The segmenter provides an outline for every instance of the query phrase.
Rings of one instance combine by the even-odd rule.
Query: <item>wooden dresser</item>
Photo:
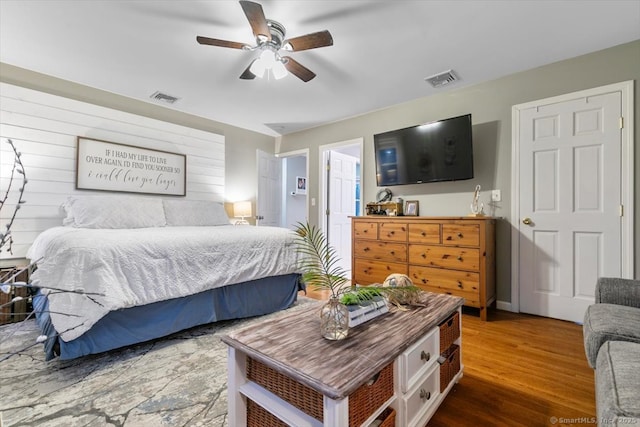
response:
[[[428,291],[444,293],[465,298],[465,305],[479,308],[481,320],[487,320],[487,308],[495,299],[495,217],[385,217],[365,216],[352,218],[352,283],[362,285],[382,283],[389,274],[396,273],[409,275],[414,284]]]

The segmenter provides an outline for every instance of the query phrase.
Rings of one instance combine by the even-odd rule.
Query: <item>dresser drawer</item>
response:
[[[415,284],[434,286],[444,290],[458,290],[470,292],[479,292],[479,273],[474,272],[451,270],[412,265],[409,265],[409,276]]]
[[[471,292],[452,289],[448,289],[440,288],[436,286],[423,285],[415,282],[413,283],[421,289],[429,292],[440,293],[444,293],[450,295],[457,296],[461,297],[465,299],[464,305],[472,307],[481,308],[484,306],[480,304],[479,292]]]
[[[423,427],[418,424],[423,415],[433,406],[438,399],[440,393],[439,388],[439,380],[440,375],[439,366],[436,365],[432,371],[408,394],[401,399],[401,403],[404,407],[404,411],[406,415],[407,426],[414,427]]]
[[[480,256],[478,249],[440,246],[409,244],[409,263],[433,267],[450,268],[460,270],[479,271]]]
[[[364,240],[359,239],[354,241],[353,256],[359,258],[365,258],[377,260],[388,260],[394,262],[407,262],[407,245],[403,243],[391,243],[378,241]]]
[[[393,241],[406,242],[408,233],[408,224],[404,223],[386,222],[380,223],[379,232],[379,239],[386,241]]]
[[[437,244],[441,244],[441,235],[440,224],[409,224],[409,242],[414,243]]]
[[[353,226],[354,233],[354,237],[358,238],[377,239],[378,237],[378,224],[375,222],[363,222],[359,221],[354,223],[354,228]]]
[[[402,393],[406,393],[410,389],[420,380],[429,369],[437,363],[439,352],[439,329],[435,328],[430,332],[402,353],[400,357],[400,385]]]
[[[480,242],[480,236],[479,225],[444,224],[442,226],[442,243],[446,245],[475,246],[479,246]]]
[[[372,261],[364,259],[355,259],[354,264],[354,270],[353,274],[356,284],[363,285],[367,285],[375,283],[381,284],[391,273],[407,274],[407,265],[402,263],[393,263],[378,261]]]

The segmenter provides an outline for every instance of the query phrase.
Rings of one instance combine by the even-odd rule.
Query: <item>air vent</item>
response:
[[[159,91],[157,91],[151,95],[150,98],[159,101],[170,104],[173,104],[179,100],[180,98],[175,97]]]
[[[452,70],[448,70],[426,78],[424,79],[435,88],[438,88],[449,84],[458,80],[458,79],[455,75]]]

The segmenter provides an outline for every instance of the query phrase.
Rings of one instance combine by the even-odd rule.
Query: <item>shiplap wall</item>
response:
[[[19,210],[11,230],[14,242],[12,254],[2,251],[0,259],[22,258],[37,235],[48,228],[61,225],[64,214],[60,206],[68,195],[94,194],[109,195],[124,195],[140,197],[165,197],[130,193],[111,193],[75,189],[76,171],[76,137],[80,136],[113,142],[183,154],[187,155],[187,199],[223,201],[225,184],[225,141],[224,136],[52,95],[0,82],[0,198],[6,194],[13,163],[13,152],[6,140],[11,139],[21,155],[28,181],[26,185],[24,198],[26,202]],[[19,187],[15,181],[0,214],[0,227],[4,230],[17,203]]]

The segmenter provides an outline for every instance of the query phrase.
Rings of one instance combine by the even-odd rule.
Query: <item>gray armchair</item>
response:
[[[616,278],[601,278],[597,280],[596,288],[595,303],[602,303],[622,305],[632,307],[640,308],[640,280],[636,280]]]
[[[613,278],[599,278],[596,285],[596,304],[590,306],[585,315],[583,330],[585,350],[588,362],[592,368],[596,368],[596,361],[599,349],[606,341],[627,341],[640,343],[640,280]]]
[[[640,280],[634,280],[615,278],[599,278],[596,287],[596,303],[587,308],[583,328],[585,351],[590,366],[595,369],[596,387],[596,402],[599,425],[615,426],[640,423]]]

